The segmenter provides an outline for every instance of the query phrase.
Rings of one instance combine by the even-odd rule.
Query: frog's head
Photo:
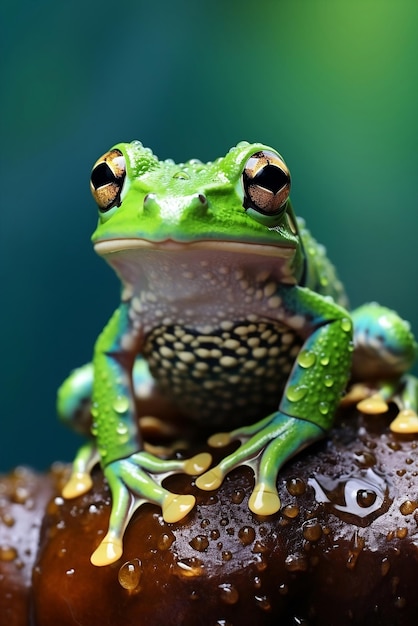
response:
[[[93,235],[94,249],[116,267],[116,259],[126,252],[130,259],[142,250],[199,251],[203,257],[207,254],[213,258],[214,253],[231,253],[231,263],[240,257],[239,263],[251,265],[255,258],[264,258],[265,264],[274,266],[276,276],[281,282],[292,283],[297,282],[303,270],[297,224],[289,199],[290,173],[282,157],[273,149],[265,145],[242,142],[230,150],[226,156],[205,164],[195,159],[183,164],[175,164],[172,160],[161,161],[139,142],[117,144],[95,163],[91,177],[91,189],[99,209],[99,223]]]

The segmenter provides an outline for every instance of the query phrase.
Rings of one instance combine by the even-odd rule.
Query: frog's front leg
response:
[[[279,511],[280,504],[276,483],[279,470],[288,459],[310,443],[322,437],[332,424],[335,411],[348,379],[350,370],[352,345],[352,324],[348,312],[329,299],[302,287],[281,288],[276,295],[281,301],[280,321],[284,322],[297,333],[306,338],[304,344],[293,366],[277,411],[252,426],[240,428],[230,433],[221,433],[212,437],[209,442],[215,446],[222,446],[234,440],[239,440],[243,443],[237,450],[225,458],[215,467],[198,478],[196,483],[201,489],[210,490],[217,488],[226,474],[238,465],[249,465],[254,469],[256,481],[249,502],[250,509],[256,514],[269,515]]]
[[[93,418],[92,432],[97,444],[90,443],[82,448],[76,458],[73,475],[63,492],[66,497],[74,497],[87,490],[91,483],[88,475],[98,455],[112,494],[112,508],[108,532],[90,559],[94,565],[105,565],[115,561],[122,555],[122,540],[124,531],[135,510],[144,502],[152,502],[161,506],[164,519],[171,522],[180,520],[193,508],[195,501],[194,496],[173,494],[161,486],[161,482],[167,475],[182,472],[192,475],[201,473],[209,466],[211,458],[209,454],[201,454],[187,460],[164,460],[144,451],[136,414],[133,394],[132,373],[133,365],[142,343],[141,328],[133,326],[129,316],[129,303],[123,303],[112,317],[96,343],[93,364],[94,373],[92,414]]]

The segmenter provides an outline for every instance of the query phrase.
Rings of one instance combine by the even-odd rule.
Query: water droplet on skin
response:
[[[319,410],[321,414],[326,415],[329,413],[330,408],[328,403],[326,402],[320,402],[319,405]]]
[[[117,427],[116,431],[118,435],[126,435],[128,432],[128,428],[126,424],[122,422],[120,422],[117,426]]]
[[[299,354],[297,358],[297,361],[300,366],[304,368],[308,368],[312,367],[315,363],[316,361],[316,357],[315,353],[308,350],[304,350],[299,353]]]
[[[120,585],[125,589],[129,591],[132,591],[138,588],[142,575],[142,564],[140,560],[136,558],[123,564],[120,568],[118,574],[118,580]]]
[[[287,388],[286,392],[286,396],[289,401],[293,402],[297,402],[301,400],[305,397],[308,392],[308,387],[304,385],[292,385]]]
[[[98,451],[100,456],[103,461],[108,455],[108,452],[106,448],[100,447],[99,446]]]
[[[254,528],[253,528],[249,526],[244,526],[239,530],[238,535],[239,538],[241,542],[244,546],[249,545],[254,542],[256,534]]]
[[[229,605],[233,605],[237,603],[239,599],[239,594],[236,588],[231,584],[226,583],[218,586],[220,590],[220,598],[222,602]]]
[[[352,330],[352,323],[351,319],[347,318],[345,318],[341,320],[341,327],[344,332],[351,332]]]
[[[116,413],[121,414],[126,413],[129,409],[130,404],[129,399],[125,396],[118,396],[113,402],[113,408]]]
[[[208,547],[209,546],[209,542],[208,538],[204,535],[198,535],[192,539],[189,543],[190,546],[194,549],[200,552],[204,552]]]
[[[295,496],[302,495],[304,494],[306,490],[306,486],[305,481],[300,478],[297,477],[287,480],[286,485],[287,490],[291,495]]]
[[[418,506],[418,502],[413,501],[409,500],[404,501],[400,506],[400,511],[402,515],[407,515],[411,514],[416,510]]]

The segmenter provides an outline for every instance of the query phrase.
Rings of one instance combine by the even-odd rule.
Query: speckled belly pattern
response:
[[[148,334],[143,351],[151,372],[164,394],[169,395],[185,414],[197,420],[218,426],[224,424],[231,428],[251,419],[260,419],[277,409],[285,382],[302,343],[302,339],[291,332],[288,328],[267,321],[245,322],[237,323],[223,322],[219,328],[204,327],[197,329],[175,325],[158,327]]]

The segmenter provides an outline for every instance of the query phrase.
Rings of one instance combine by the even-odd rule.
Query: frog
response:
[[[173,493],[161,484],[173,473],[189,474],[199,490],[210,492],[220,487],[226,475],[239,466],[251,466],[256,480],[247,504],[255,516],[271,516],[281,511],[277,485],[280,469],[293,455],[327,435],[343,397],[368,414],[386,412],[390,401],[398,402],[399,413],[392,426],[395,432],[418,432],[417,381],[410,373],[418,349],[410,325],[392,310],[372,302],[350,312],[346,292],[323,246],[317,242],[294,211],[290,197],[291,174],[281,154],[269,145],[242,141],[218,159],[205,163],[195,159],[182,163],[160,159],[138,140],[114,145],[94,164],[89,185],[98,208],[98,224],[92,236],[94,251],[110,265],[121,281],[121,301],[96,341],[92,362],[73,371],[58,390],[58,413],[63,421],[90,435],[75,457],[70,478],[62,491],[64,498],[76,498],[92,489],[92,470],[99,462],[111,492],[111,511],[107,532],[90,557],[95,566],[109,565],[123,556],[123,535],[136,510],[145,503],[157,504],[166,523],[180,523],[196,505],[191,493]],[[159,400],[187,417],[197,430],[210,429],[209,448],[221,453],[221,460],[213,465],[211,452],[169,456],[147,447],[138,418],[142,392],[151,407]],[[88,402],[90,421],[80,418],[80,403]]]

